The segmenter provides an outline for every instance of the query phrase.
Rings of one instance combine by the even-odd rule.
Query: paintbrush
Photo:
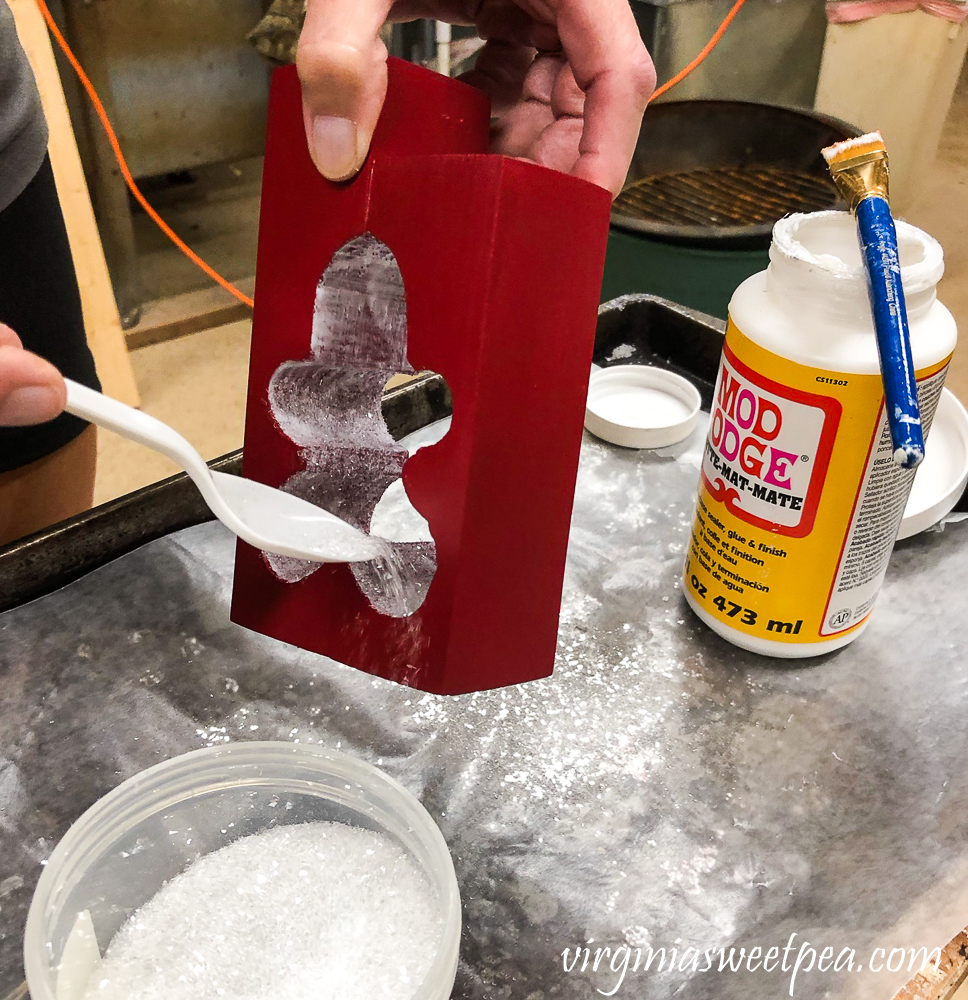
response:
[[[906,308],[902,285],[896,231],[888,200],[888,158],[884,140],[878,131],[828,146],[822,151],[835,184],[857,220],[858,236],[864,263],[884,385],[887,415],[893,446],[893,461],[902,468],[914,468],[923,460],[924,444]]]

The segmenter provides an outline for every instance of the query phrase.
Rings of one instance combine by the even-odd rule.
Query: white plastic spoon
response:
[[[67,411],[162,453],[180,465],[195,483],[210,509],[237,536],[262,551],[318,562],[353,562],[370,560],[385,552],[385,541],[365,534],[334,515],[299,498],[264,484],[211,470],[190,443],[167,424],[122,403],[65,378],[67,386]]]

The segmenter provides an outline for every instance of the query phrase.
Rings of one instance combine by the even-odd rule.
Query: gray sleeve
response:
[[[15,200],[37,173],[46,153],[48,135],[39,95],[33,75],[17,36],[14,18],[5,0],[0,0],[0,212]]]

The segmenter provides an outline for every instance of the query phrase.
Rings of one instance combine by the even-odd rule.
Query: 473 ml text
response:
[[[720,595],[711,596],[706,585],[701,582],[695,574],[690,574],[688,579],[691,588],[699,600],[707,601],[717,608],[720,614],[728,618],[737,618],[737,624],[753,627],[758,624],[758,613]],[[800,619],[794,622],[769,619],[766,625],[766,631],[777,634],[799,634],[804,620]]]

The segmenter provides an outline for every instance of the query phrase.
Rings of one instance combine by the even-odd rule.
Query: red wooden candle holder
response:
[[[403,606],[375,565],[317,565],[266,557],[243,542],[238,545],[231,617],[241,625],[378,675],[435,693],[462,693],[540,678],[552,673],[563,575],[610,208],[607,191],[529,162],[488,154],[489,104],[475,88],[391,59],[387,99],[366,165],[354,180],[336,185],[319,176],[306,149],[297,76],[291,67],[274,73],[262,200],[244,455],[245,476],[299,493],[365,529],[384,490],[401,476],[411,502],[429,524],[434,541],[395,544],[395,558],[427,592],[415,610]],[[380,414],[380,394],[390,373],[433,369],[444,377],[455,400],[452,427],[443,440],[410,456],[392,441]]]

